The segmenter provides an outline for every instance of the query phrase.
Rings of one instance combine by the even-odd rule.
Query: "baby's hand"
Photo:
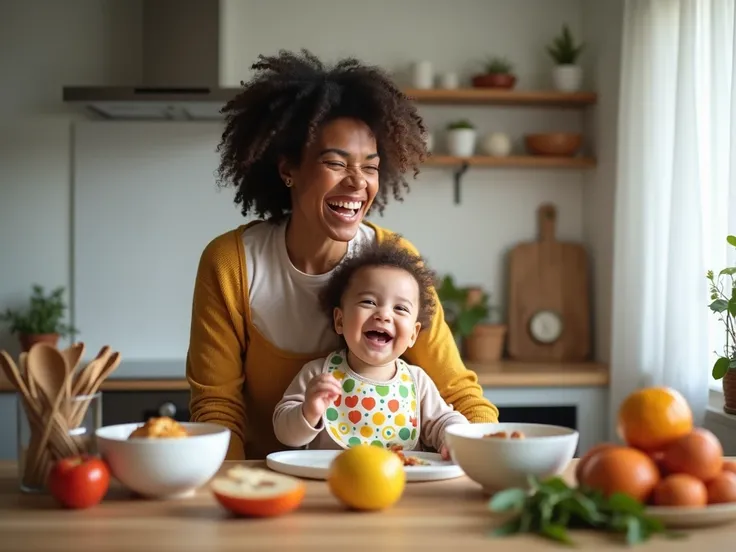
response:
[[[316,426],[329,405],[341,394],[341,388],[337,379],[330,374],[322,374],[309,381],[306,389],[304,402],[302,406],[302,412],[305,419],[312,427]]]
[[[449,461],[451,458],[449,451],[449,450],[446,445],[442,445],[440,449],[440,453],[442,460]]]

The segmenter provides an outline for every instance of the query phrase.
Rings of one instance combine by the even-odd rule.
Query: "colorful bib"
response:
[[[414,450],[419,440],[420,430],[415,381],[405,362],[397,358],[397,373],[391,381],[383,383],[372,383],[363,379],[352,371],[347,364],[347,350],[341,350],[329,355],[326,360],[328,372],[341,382],[343,392],[326,411],[323,418],[326,429],[331,438],[341,447],[346,448],[361,444],[367,444],[387,448],[391,445],[401,445],[404,450]]]

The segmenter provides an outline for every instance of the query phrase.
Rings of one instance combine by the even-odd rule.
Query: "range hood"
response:
[[[221,0],[143,0],[141,4],[142,68],[140,82],[125,86],[64,86],[63,101],[80,107],[97,117],[108,119],[143,120],[212,120],[221,118],[219,111],[224,104],[237,93],[237,88],[220,86],[221,59],[224,46],[221,37],[221,20],[224,6]]]

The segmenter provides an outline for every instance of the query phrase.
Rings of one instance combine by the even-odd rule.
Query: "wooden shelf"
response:
[[[610,374],[607,364],[592,362],[568,362],[562,361],[532,362],[516,361],[508,359],[504,359],[497,362],[489,363],[478,363],[466,362],[466,367],[477,374],[480,385],[497,388],[502,387],[607,387],[610,382]]]
[[[444,155],[432,155],[423,163],[428,166],[439,167],[451,167],[464,165],[480,167],[497,167],[562,168],[588,168],[596,166],[596,159],[588,157],[563,157],[541,156],[510,156],[506,157],[476,156],[467,158]]]
[[[593,92],[579,92],[569,93],[553,91],[515,90],[481,88],[465,88],[452,90],[436,89],[404,89],[405,94],[417,103],[434,104],[471,104],[533,106],[568,107],[578,108],[597,104],[597,94]]]

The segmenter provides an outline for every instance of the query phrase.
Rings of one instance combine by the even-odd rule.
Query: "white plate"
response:
[[[268,467],[275,471],[289,475],[305,478],[323,480],[327,478],[330,463],[342,450],[301,450],[299,451],[285,451],[269,454],[266,459]],[[405,467],[407,482],[426,481],[432,481],[456,478],[464,475],[462,469],[451,461],[442,460],[440,454],[423,452],[403,452],[408,457],[414,456],[431,463],[430,465]]]
[[[736,503],[729,503],[727,504],[718,504],[700,508],[680,507],[669,507],[655,506],[647,507],[645,511],[648,516],[658,519],[667,527],[676,528],[702,527],[706,526],[723,524],[736,521]]]

